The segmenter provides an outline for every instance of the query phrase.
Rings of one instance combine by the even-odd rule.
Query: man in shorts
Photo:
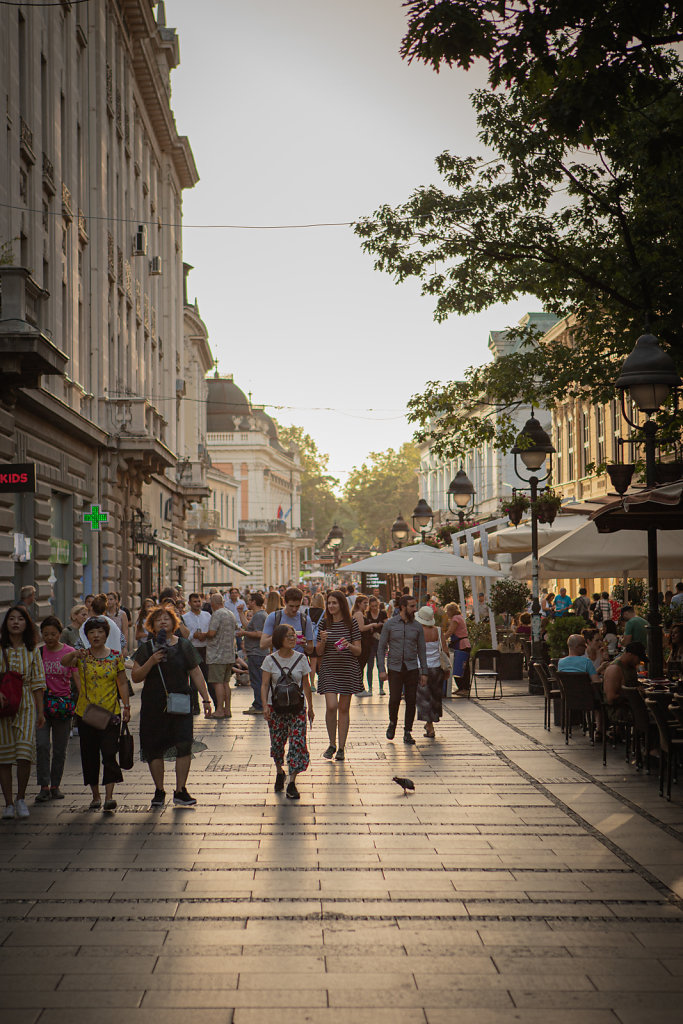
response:
[[[223,606],[223,597],[219,594],[212,594],[211,599],[212,614],[206,634],[206,659],[208,671],[208,683],[216,689],[216,708],[211,718],[230,718],[230,680],[236,660],[236,638],[238,630],[238,624],[233,614]]]

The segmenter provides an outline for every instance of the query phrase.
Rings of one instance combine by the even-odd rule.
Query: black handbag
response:
[[[129,770],[133,768],[134,762],[134,740],[129,730],[127,723],[123,723],[119,737],[118,752],[118,759],[119,765],[122,770]]]

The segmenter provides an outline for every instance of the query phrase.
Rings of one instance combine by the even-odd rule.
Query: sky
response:
[[[247,229],[196,228],[191,225],[284,225],[353,221],[385,204],[405,201],[416,186],[439,182],[433,159],[446,148],[461,155],[482,152],[468,95],[484,81],[481,70],[436,72],[401,60],[399,50],[406,14],[396,0],[167,0],[167,24],[179,30],[181,64],[172,74],[172,104],[180,134],[188,134],[200,175],[199,184],[184,193],[184,260],[194,266],[188,285],[190,302],[196,297],[221,374],[232,373],[237,384],[281,423],[301,425],[330,457],[330,471],[341,480],[371,452],[402,445],[414,432],[405,417],[406,401],[429,380],[457,379],[467,366],[488,360],[487,333],[513,324],[534,305],[527,300],[435,324],[431,299],[421,297],[417,281],[396,285],[389,275],[376,271],[350,227]]]

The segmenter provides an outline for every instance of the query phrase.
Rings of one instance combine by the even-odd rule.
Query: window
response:
[[[564,468],[563,463],[563,422],[559,420],[554,423],[554,433],[555,435],[554,442],[556,450],[555,461],[555,475],[557,484],[564,480],[563,473]]]
[[[567,449],[566,478],[569,482],[574,479],[574,428],[573,417],[570,416],[567,421]]]
[[[619,400],[615,399],[610,404],[610,409],[612,429],[612,456],[614,463],[620,462],[620,447],[619,440],[621,436],[621,426],[622,418]]]
[[[606,460],[605,429],[605,406],[599,405],[596,410],[597,453],[596,454],[598,464],[604,464]]]
[[[588,471],[587,468],[591,461],[590,434],[590,415],[589,411],[584,411],[581,418],[582,426],[582,475],[586,475]]]

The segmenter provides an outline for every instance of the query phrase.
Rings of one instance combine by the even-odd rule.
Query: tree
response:
[[[683,8],[674,0],[555,0],[421,0],[407,0],[408,23],[400,54],[410,62],[417,59],[439,71],[443,64],[469,69],[475,61],[486,60],[491,88],[521,86],[538,100],[550,129],[570,140],[587,142],[607,120],[612,124],[634,105],[643,109],[668,90],[672,58],[667,48],[683,40]]]
[[[501,93],[482,89],[473,96],[481,140],[496,156],[488,160],[443,153],[435,161],[447,188],[422,187],[395,209],[386,205],[354,226],[377,269],[391,273],[398,283],[414,277],[422,282],[422,293],[436,298],[435,319],[481,311],[493,304],[533,293],[546,311],[577,319],[570,340],[538,348],[533,327],[514,329],[520,343],[516,351],[482,367],[469,368],[461,382],[431,383],[409,401],[409,418],[419,425],[416,440],[429,440],[438,454],[453,458],[488,440],[508,450],[517,432],[512,415],[518,404],[551,407],[561,398],[580,396],[601,404],[614,397],[613,380],[644,325],[649,324],[683,369],[683,298],[678,285],[683,269],[683,77],[667,56],[670,73],[666,88],[645,110],[627,102],[614,120],[594,125],[589,144],[577,149],[568,138],[551,130],[545,103],[527,82]],[[681,416],[673,412],[664,425],[672,442],[680,435]]]
[[[299,426],[284,426],[277,424],[278,433],[281,443],[285,446],[294,446],[298,449],[302,467],[301,480],[301,520],[303,529],[309,529],[312,521],[316,539],[319,544],[325,536],[336,519],[339,501],[333,489],[339,485],[338,480],[328,473],[329,455],[320,452],[313,438]]]
[[[392,548],[391,527],[400,509],[408,519],[418,500],[418,481],[417,476],[420,458],[417,446],[411,442],[406,442],[399,450],[389,449],[383,452],[371,452],[363,465],[352,469],[343,491],[344,505],[357,524],[352,533],[352,543],[370,546],[377,544],[382,551]]]

